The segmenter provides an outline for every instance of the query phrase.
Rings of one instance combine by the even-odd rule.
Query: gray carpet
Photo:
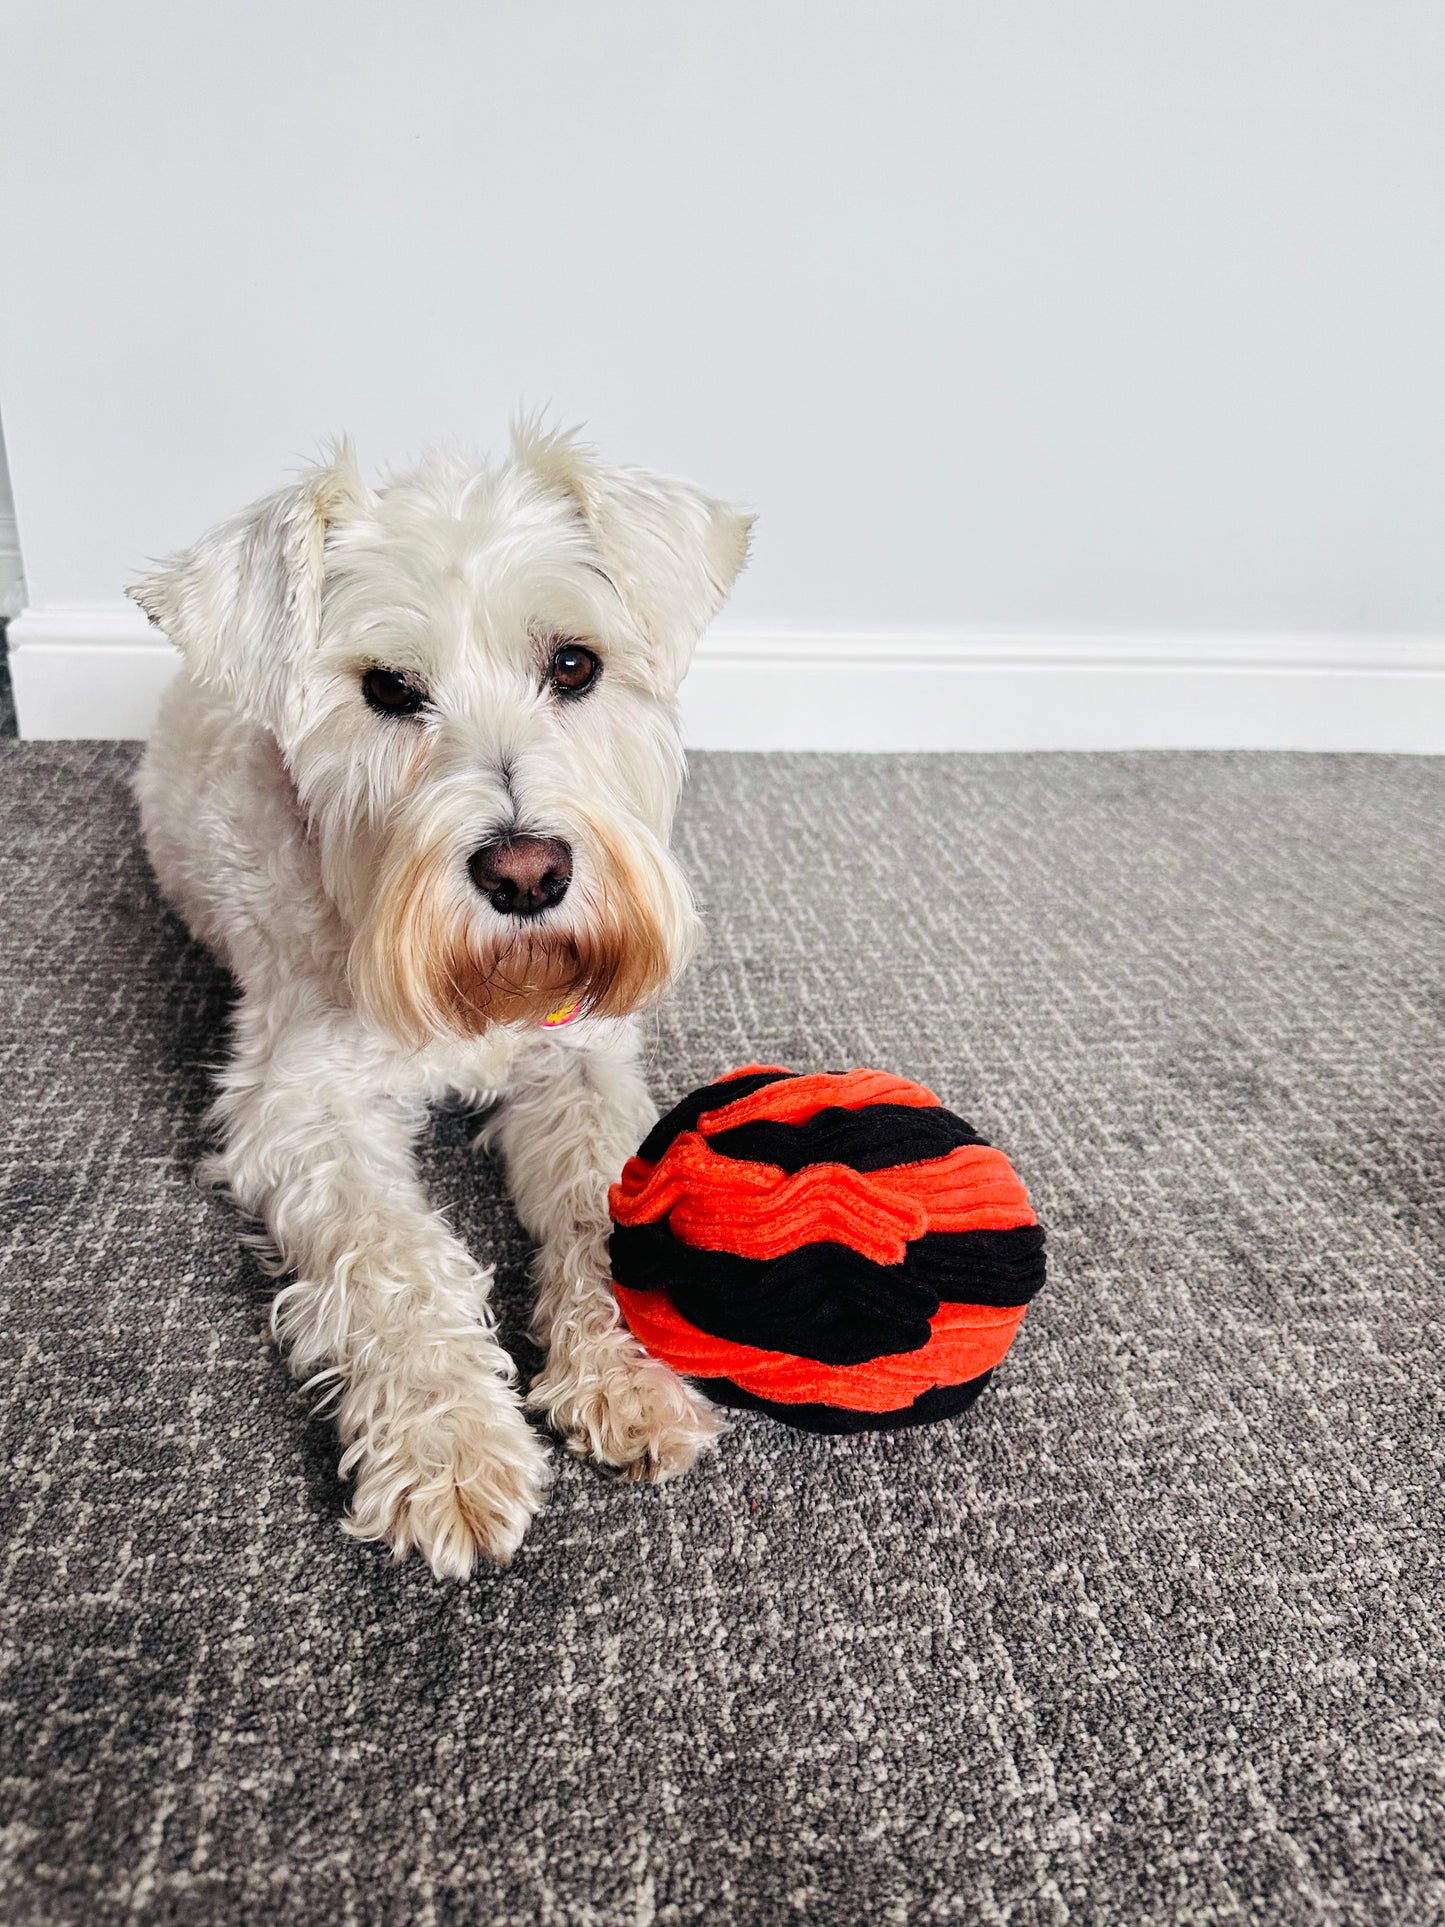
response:
[[[994,1387],[966,1420],[888,1439],[822,1440],[744,1417],[707,1471],[664,1491],[613,1485],[571,1464],[512,1570],[455,1587],[342,1539],[331,1439],[302,1409],[264,1339],[265,1286],[225,1205],[194,1188],[208,1060],[220,1049],[228,987],[159,906],[140,861],[126,785],[130,748],[6,746],[3,752],[5,1227],[0,1920],[31,1923],[619,1923],[1427,1922],[1445,1917],[1442,1275],[1445,1191],[1445,762],[1264,756],[699,758],[680,837],[711,921],[711,948],[657,1023],[652,1078],[664,1098],[750,1057],[815,1068],[874,1062],[927,1082],[1012,1152],[1051,1230],[1054,1271]],[[439,1120],[425,1155],[431,1184],[476,1246],[498,1254],[506,1330],[522,1327],[524,1243],[455,1116]]]

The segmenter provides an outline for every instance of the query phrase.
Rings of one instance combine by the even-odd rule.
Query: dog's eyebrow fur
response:
[[[602,567],[588,561],[583,566],[604,581],[616,596],[621,605],[626,606],[620,591],[611,577]]]

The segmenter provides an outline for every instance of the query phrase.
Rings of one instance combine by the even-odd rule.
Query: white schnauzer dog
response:
[[[129,591],[185,657],[136,781],[148,851],[164,893],[240,984],[231,1060],[220,1077],[214,1174],[264,1229],[276,1270],[295,1274],[274,1302],[273,1327],[293,1370],[332,1398],[352,1494],[347,1530],[426,1557],[437,1576],[465,1576],[479,1557],[506,1563],[546,1493],[549,1463],[488,1310],[491,1271],[478,1264],[423,1195],[412,1156],[430,1101],[494,1104],[486,1140],[502,1153],[519,1218],[539,1246],[534,1332],[547,1360],[526,1401],[579,1454],[643,1480],[681,1474],[722,1428],[702,1396],[642,1351],[621,1322],[609,1282],[607,1190],[655,1116],[640,1068],[636,1019],[685,963],[697,929],[690,893],[667,844],[684,771],[675,696],[699,635],[725,599],[745,559],[751,519],[685,483],[600,464],[570,436],[522,424],[505,459],[488,465],[442,453],[376,492],[362,481],[349,448],[200,540]]]

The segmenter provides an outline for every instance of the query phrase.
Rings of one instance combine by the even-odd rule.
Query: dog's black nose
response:
[[[470,874],[476,886],[499,913],[523,918],[534,916],[562,901],[572,878],[572,851],[562,839],[531,836],[515,836],[490,843],[477,850],[469,861]]]

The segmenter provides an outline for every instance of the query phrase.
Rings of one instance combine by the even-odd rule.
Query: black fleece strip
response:
[[[675,1309],[690,1323],[715,1338],[835,1365],[853,1365],[881,1356],[916,1350],[927,1344],[938,1297],[837,1244],[815,1242],[768,1263],[689,1247],[676,1240],[665,1224],[613,1229],[610,1247],[614,1280],[628,1289],[665,1291]]]
[[[991,1369],[962,1385],[939,1386],[921,1394],[910,1406],[887,1412],[857,1411],[818,1403],[794,1404],[763,1399],[723,1379],[696,1380],[700,1390],[717,1404],[763,1413],[793,1428],[824,1434],[852,1434],[903,1429],[956,1416],[972,1405],[992,1377]]]
[[[657,1163],[675,1139],[685,1131],[695,1129],[701,1116],[775,1082],[795,1076],[794,1072],[769,1070],[723,1080],[692,1092],[657,1122],[642,1143],[638,1155],[647,1162]]]
[[[908,1244],[903,1266],[884,1269],[886,1276],[895,1269],[907,1272],[916,1284],[932,1290],[943,1303],[989,1305],[1003,1307],[1029,1303],[1042,1287],[1046,1277],[1045,1230],[1038,1223],[1008,1229],[929,1234]]]
[[[1043,1232],[1037,1225],[1004,1232],[937,1233],[909,1243],[903,1264],[882,1267],[842,1244],[813,1242],[770,1262],[687,1246],[664,1223],[612,1229],[610,1251],[613,1278],[626,1289],[664,1292],[684,1319],[713,1337],[829,1364],[846,1365],[920,1349],[931,1337],[930,1322],[943,1302],[1011,1307],[1029,1302],[1044,1280]]]
[[[943,1157],[957,1147],[987,1143],[968,1123],[942,1108],[880,1103],[856,1109],[829,1106],[801,1124],[762,1119],[708,1135],[709,1148],[725,1157],[774,1165],[790,1175],[816,1163],[834,1163],[862,1172],[872,1172]]]

